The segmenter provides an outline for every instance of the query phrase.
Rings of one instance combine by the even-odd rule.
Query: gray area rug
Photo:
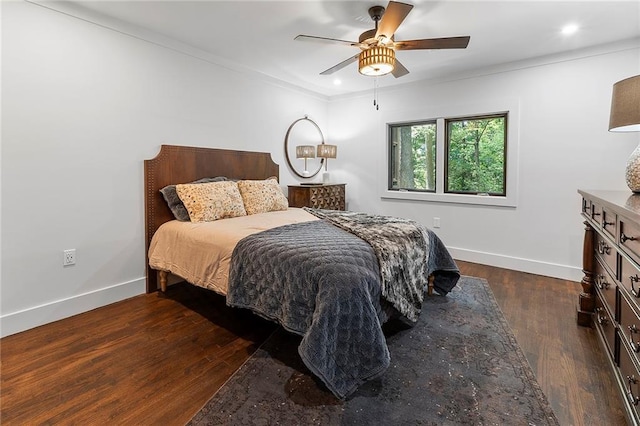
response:
[[[559,425],[557,420],[538,384],[486,281],[478,278],[462,277],[458,285],[449,295],[427,297],[418,324],[410,327],[400,321],[391,321],[384,326],[391,357],[391,366],[382,376],[365,384],[344,401],[338,400],[305,368],[296,351],[301,338],[279,328],[204,406],[188,425],[511,425]]]

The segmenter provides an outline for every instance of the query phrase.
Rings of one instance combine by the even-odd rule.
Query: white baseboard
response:
[[[4,337],[88,311],[141,294],[145,293],[145,277],[90,292],[0,316],[0,337]],[[582,269],[577,267],[508,256],[452,247],[448,248],[453,257],[460,260],[556,278],[580,282],[583,276]]]
[[[581,268],[577,267],[533,260],[490,253],[476,251],[451,247],[447,247],[454,258],[460,260],[524,272],[572,281],[580,282],[584,276]]]
[[[144,277],[86,293],[55,301],[0,316],[0,337],[4,337],[88,311],[144,293],[146,289]]]

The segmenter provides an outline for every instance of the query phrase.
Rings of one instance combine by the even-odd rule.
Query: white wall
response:
[[[640,53],[637,47],[613,53],[598,53],[474,77],[417,84],[380,92],[381,111],[374,110],[370,93],[329,100],[223,64],[205,54],[141,33],[100,21],[104,27],[26,2],[2,2],[2,93],[0,325],[2,337],[144,292],[143,160],[155,156],[161,143],[268,151],[281,166],[281,184],[296,182],[285,166],[282,144],[288,124],[307,113],[317,121],[330,142],[339,145],[338,159],[329,163],[333,181],[346,181],[349,209],[412,217],[430,226],[433,216],[441,217],[442,227],[437,231],[457,258],[561,277],[580,279],[582,233],[577,188],[626,189],[623,177],[625,160],[640,140],[638,134],[611,134],[606,131],[612,83],[640,72]],[[489,97],[517,98],[520,104],[519,199],[516,209],[386,200],[380,199],[380,178],[387,168],[380,160],[385,147],[384,115],[420,112],[422,106],[462,104]],[[62,268],[62,250],[77,248],[77,265]]]
[[[434,217],[441,217],[441,228],[435,230],[458,259],[472,261],[545,275],[576,280],[581,280],[583,224],[580,215],[581,201],[576,189],[611,189],[628,190],[624,181],[624,170],[627,158],[640,141],[638,133],[608,133],[608,124],[611,90],[614,82],[640,73],[640,50],[638,41],[583,52],[582,57],[557,57],[522,65],[518,69],[493,71],[480,76],[421,83],[380,92],[380,112],[372,108],[372,93],[330,101],[330,139],[339,145],[339,162],[333,178],[347,182],[349,209],[410,217],[431,227]],[[385,117],[406,116],[413,119],[425,110],[450,110],[449,105],[463,105],[496,99],[516,99],[519,103],[519,179],[517,208],[510,208],[381,199],[380,192],[384,188],[378,176],[387,174],[387,167],[382,160],[386,142],[384,133]]]
[[[154,157],[163,143],[271,152],[280,167],[282,185],[296,181],[287,170],[283,156],[283,138],[290,123],[307,113],[324,129],[327,125],[327,100],[245,72],[238,72],[205,58],[183,53],[123,33],[32,4],[23,2],[2,2],[2,184],[0,316],[3,336],[85,311],[144,292],[144,275],[143,160]],[[76,248],[77,265],[62,267],[62,250]]]

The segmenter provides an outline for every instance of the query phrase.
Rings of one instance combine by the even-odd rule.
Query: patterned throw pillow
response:
[[[183,203],[178,196],[176,190],[176,185],[168,185],[160,190],[175,218],[180,221],[189,221],[190,219],[189,215]],[[190,183],[194,184],[216,182],[229,180],[228,178],[221,176],[216,177],[200,179]]]
[[[288,209],[288,201],[275,178],[271,178],[264,180],[244,180],[238,181],[238,185],[244,204],[245,209],[248,215],[273,211],[284,210]]]
[[[180,184],[176,185],[176,192],[184,204],[188,212],[192,222],[201,222],[214,221],[220,219],[241,216],[245,216],[246,212],[244,207],[242,198],[238,189],[238,184],[233,181],[218,182],[197,184]]]

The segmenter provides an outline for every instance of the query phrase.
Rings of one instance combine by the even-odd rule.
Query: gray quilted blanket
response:
[[[284,226],[249,236],[240,241],[234,251],[231,264],[227,302],[231,306],[248,308],[260,315],[279,323],[288,330],[302,336],[298,351],[305,364],[338,398],[345,398],[364,382],[383,373],[390,364],[389,353],[381,325],[387,317],[385,312],[386,296],[382,295],[382,276],[386,275],[375,251],[370,243],[340,227],[334,226],[327,220],[322,220]],[[390,293],[406,293],[411,301],[412,309],[419,312],[422,289],[426,283],[426,276],[418,283],[402,283],[398,282],[386,281],[385,287],[407,287],[407,292],[394,290]],[[438,268],[438,263],[427,260],[435,234],[419,234],[428,236],[420,263],[430,265],[422,271],[428,275],[430,267]],[[455,265],[445,249],[446,266]],[[452,278],[440,289],[450,288],[456,283]],[[402,264],[420,260],[413,258]]]
[[[372,247],[379,261],[381,278],[381,293],[383,298],[390,303],[403,315],[412,322],[416,322],[420,313],[429,274],[435,274],[434,288],[444,296],[455,286],[459,277],[459,270],[443,243],[433,232],[417,222],[409,219],[347,211],[324,210],[305,208],[305,210],[367,241]]]

